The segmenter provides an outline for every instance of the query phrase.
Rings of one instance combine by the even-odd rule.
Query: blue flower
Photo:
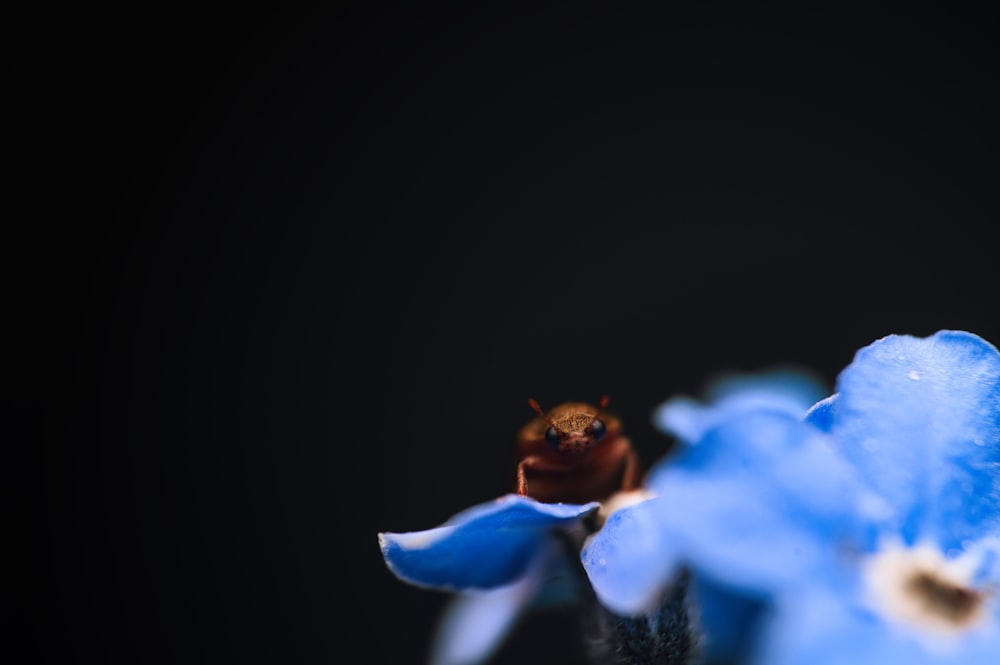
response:
[[[693,571],[696,591],[703,603],[708,652],[717,657],[734,657],[745,648],[747,661],[780,665],[787,663],[1000,663],[1000,555],[1000,355],[994,347],[971,333],[944,330],[930,337],[888,336],[859,351],[838,379],[836,393],[807,410],[788,393],[749,384],[705,407],[684,399],[670,401],[655,415],[657,424],[683,441],[683,450],[652,468],[646,482],[659,496],[615,513],[583,549],[582,560],[599,599],[623,615],[651,612],[682,568]],[[758,641],[747,646],[729,638],[752,616],[766,616]]]
[[[422,587],[458,592],[456,599],[445,612],[432,653],[432,662],[442,665],[480,662],[491,654],[524,608],[558,601],[572,595],[573,587],[572,571],[566,570],[565,550],[557,534],[580,540],[583,535],[582,521],[598,509],[599,504],[547,504],[519,495],[507,495],[493,501],[470,508],[456,515],[440,527],[420,532],[379,534],[379,543],[387,565],[402,580]]]

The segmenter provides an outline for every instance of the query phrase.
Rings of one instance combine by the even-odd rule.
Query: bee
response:
[[[606,394],[600,399],[598,407],[576,402],[564,403],[545,413],[534,398],[528,400],[528,405],[539,415],[519,430],[517,449],[520,461],[517,467],[517,493],[543,502],[585,503],[591,501],[601,501],[621,490],[636,489],[640,472],[638,458],[628,439],[622,434],[620,420],[604,412],[611,400]]]

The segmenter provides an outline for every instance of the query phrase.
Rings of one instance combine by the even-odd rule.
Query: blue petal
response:
[[[541,548],[524,573],[513,583],[485,591],[472,591],[459,594],[446,609],[439,626],[432,650],[431,665],[469,665],[483,662],[490,657],[516,622],[522,610],[526,608],[542,582],[551,559],[559,557],[561,553],[557,547]]]
[[[644,483],[654,491],[659,491],[665,482],[664,474],[669,475],[680,469],[708,474],[736,473],[743,469],[751,468],[763,473],[762,483],[767,481],[767,471],[773,461],[778,459],[800,447],[803,440],[813,432],[790,416],[766,410],[736,412],[721,409],[713,417],[714,423],[695,440],[691,441],[692,445],[654,465],[648,473]]]
[[[892,526],[910,544],[923,537],[934,539],[946,550],[960,547],[962,540],[976,539],[997,528],[1000,517],[1000,388],[1000,355],[993,346],[973,334],[955,331],[942,331],[926,339],[903,336],[888,336],[857,352],[853,363],[840,374],[831,432],[841,443],[843,455],[857,465],[870,484],[896,508],[900,516]]]
[[[582,560],[598,598],[612,611],[628,615],[650,611],[657,606],[682,565],[690,565],[698,575],[705,574],[724,586],[741,591],[758,592],[797,585],[826,560],[828,550],[811,535],[792,524],[777,510],[763,502],[753,486],[729,484],[724,488],[693,476],[684,483],[678,482],[660,497],[616,512],[583,549]]]
[[[996,665],[1000,651],[1000,633],[995,625],[947,636],[936,636],[904,626],[886,623],[866,610],[846,603],[844,596],[804,588],[800,594],[786,598],[771,620],[751,663],[762,665],[797,665],[804,662],[813,665],[839,665],[846,662],[855,665],[944,665],[954,663],[965,665]]]
[[[571,604],[577,602],[580,598],[581,585],[587,584],[580,570],[580,562],[576,555],[570,561],[569,550],[564,547],[560,549],[559,556],[551,556],[544,570],[538,590],[531,602],[530,609],[547,609]]]
[[[887,665],[919,662],[920,650],[914,642],[895,643],[892,639],[878,640],[879,635],[889,638],[892,630],[869,613],[844,603],[842,598],[829,592],[815,593],[815,589],[803,588],[798,595],[787,597],[779,606],[762,636],[760,646],[752,661],[756,665],[798,665],[802,663],[821,665],[876,663]]]
[[[653,468],[649,483],[659,497],[615,513],[585,547],[582,560],[599,597],[610,609],[627,614],[648,611],[683,563],[731,588],[753,592],[770,592],[819,579],[828,584],[840,583],[850,570],[836,559],[843,550],[864,551],[874,546],[874,535],[868,527],[887,508],[861,486],[850,468],[839,459],[820,431],[786,413],[764,412],[741,415],[714,429],[679,458]]]
[[[751,592],[771,591],[806,581],[817,568],[833,568],[835,551],[826,530],[830,528],[799,513],[800,508],[792,497],[762,485],[755,478],[729,479],[723,484],[688,474],[678,473],[660,495],[664,510],[659,515],[661,532],[683,549],[683,558],[697,570],[730,587]]]
[[[834,394],[814,404],[806,413],[804,420],[823,432],[830,432],[832,428],[838,395]]]
[[[597,502],[584,505],[543,503],[517,495],[507,495],[494,501],[476,506],[456,515],[442,526],[425,531],[405,533],[379,533],[379,543],[388,567],[402,580],[420,586],[447,590],[488,589],[514,582],[522,575],[539,550],[547,541],[546,534],[554,528],[572,528],[584,516],[598,508]]]
[[[769,603],[759,595],[749,595],[736,593],[711,581],[703,576],[695,576],[692,580],[689,590],[693,598],[697,612],[696,628],[698,636],[699,648],[703,661],[709,663],[733,663],[742,662],[746,653],[753,649],[762,624],[769,610]]]
[[[730,414],[729,420],[707,432],[697,444],[651,468],[645,483],[655,492],[669,492],[679,471],[698,473],[714,482],[720,492],[726,492],[729,482],[757,485],[761,494],[770,493],[772,502],[805,524],[811,524],[818,533],[820,526],[836,519],[843,526],[859,527],[890,509],[864,489],[855,471],[840,458],[830,439],[808,424],[786,413],[764,411]],[[848,525],[853,520],[859,524]]]
[[[600,531],[589,539],[581,554],[583,564],[596,594],[601,602],[612,611],[625,615],[637,614],[654,610],[679,569],[682,548],[660,529],[658,514],[666,509],[660,499],[655,498],[626,507],[611,514]]]
[[[973,570],[973,581],[976,586],[996,589],[1000,587],[1000,534],[994,534],[979,541],[968,541],[964,543],[963,556],[969,556],[975,564]]]
[[[653,423],[662,430],[677,437],[687,443],[697,442],[708,430],[722,422],[742,413],[766,410],[784,413],[800,418],[814,402],[825,394],[819,381],[802,370],[775,370],[754,375],[728,375],[714,382],[709,388],[706,396],[707,406],[685,397],[671,399],[656,410]]]
[[[972,636],[966,640],[961,650],[961,661],[963,665],[996,665],[1000,655],[1000,633],[995,625],[990,634]],[[938,663],[942,664],[955,661],[939,658]]]

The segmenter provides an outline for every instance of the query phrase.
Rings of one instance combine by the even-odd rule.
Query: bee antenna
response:
[[[605,409],[609,406],[610,402],[610,396],[606,394],[601,396],[599,403],[599,408],[597,413],[594,417],[596,421],[604,413]]]
[[[538,403],[534,398],[529,398],[528,405],[546,422],[550,425],[554,427],[552,421],[547,418],[545,412],[541,408]]]

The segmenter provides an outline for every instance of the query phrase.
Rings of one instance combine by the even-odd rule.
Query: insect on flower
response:
[[[539,416],[521,428],[518,436],[517,494],[548,503],[583,503],[603,500],[620,490],[634,490],[639,480],[638,458],[629,441],[621,432],[620,420],[604,411],[611,400],[605,394],[596,408],[586,403],[570,402],[560,405],[545,413],[533,397],[527,403]]]

